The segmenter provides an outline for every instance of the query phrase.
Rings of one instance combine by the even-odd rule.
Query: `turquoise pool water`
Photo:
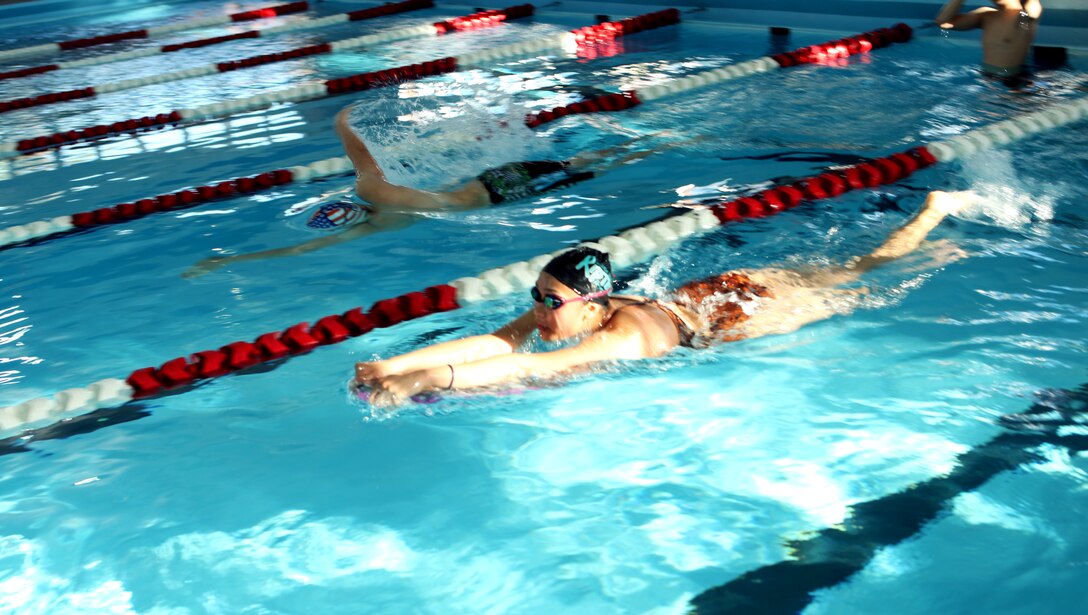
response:
[[[787,334],[617,366],[547,389],[501,398],[465,398],[378,414],[352,403],[344,389],[353,363],[496,328],[529,305],[520,294],[382,330],[252,373],[210,381],[183,393],[129,405],[49,430],[5,436],[0,466],[0,613],[684,613],[695,596],[781,561],[817,557],[786,546],[829,528],[850,527],[851,506],[882,500],[953,472],[965,454],[1006,433],[998,417],[1030,408],[1042,390],[1073,390],[1085,381],[1085,155],[1085,121],[953,164],[938,165],[894,186],[855,193],[706,233],[621,276],[635,291],[652,293],[729,268],[838,262],[871,248],[915,211],[928,190],[972,188],[987,204],[941,226],[917,255],[873,273],[864,309]],[[616,114],[568,118],[531,133],[510,119],[573,100],[587,87],[632,88],[779,50],[764,30],[696,22],[697,12],[679,26],[629,37],[616,55],[590,60],[560,55],[518,58],[394,88],[291,105],[188,128],[126,137],[0,162],[0,226],[6,227],[342,154],[329,124],[341,105],[356,103],[353,122],[394,178],[434,187],[515,158],[568,156],[656,132],[681,145],[586,183],[532,201],[465,213],[429,215],[410,227],[292,258],[242,263],[193,280],[180,275],[202,257],[279,247],[310,238],[291,213],[302,203],[348,189],[349,177],[307,183],[0,252],[0,406],[82,385],[180,356],[514,262],[661,217],[674,204],[734,193],[925,143],[1081,94],[1075,68],[1043,73],[1031,94],[1014,94],[976,77],[977,47],[931,33],[838,66],[811,66],[751,77]],[[857,574],[819,588],[805,613],[1034,613],[1084,611],[1086,470],[1084,454],[1058,441],[1031,446],[1037,456],[979,486],[956,490],[931,522],[876,550]],[[493,46],[590,24],[593,16],[558,12],[559,6],[507,27],[318,57],[1,115],[0,140],[66,130]],[[355,24],[5,82],[4,99],[290,48],[470,12],[440,8]],[[31,35],[0,23],[8,48],[221,10],[209,2],[44,24]],[[794,30],[788,49],[855,33]],[[867,523],[870,528],[910,524],[906,505]],[[799,575],[776,588],[779,597],[805,592]],[[323,2],[319,16],[359,8]],[[228,32],[180,33],[178,41]]]

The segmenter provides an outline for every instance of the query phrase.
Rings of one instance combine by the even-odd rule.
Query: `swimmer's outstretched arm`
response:
[[[969,30],[981,27],[983,14],[997,11],[992,7],[984,7],[965,13],[960,13],[965,0],[950,0],[941,10],[934,21],[943,29]]]
[[[338,233],[309,240],[292,246],[236,255],[210,257],[200,261],[182,274],[182,278],[195,278],[206,274],[232,263],[300,255],[386,230],[394,230],[406,227],[414,221],[412,217],[403,215],[384,213],[375,216],[366,222],[353,226]]]
[[[382,379],[427,369],[440,367],[448,372],[448,364],[460,365],[497,356],[508,355],[528,339],[534,328],[533,313],[529,312],[490,334],[480,335],[437,344],[384,360],[371,362],[361,362],[356,364],[356,383],[364,385],[372,386]]]
[[[637,320],[618,310],[601,331],[597,331],[575,346],[555,351],[542,353],[512,353],[460,364],[435,366],[381,379],[374,383],[374,390],[371,399],[371,404],[391,406],[402,403],[417,393],[430,390],[467,389],[520,381],[535,377],[546,377],[568,372],[577,367],[605,361],[641,358],[658,354],[663,350],[659,347],[652,349],[643,336]]]
[[[387,208],[407,210],[467,209],[488,206],[487,194],[481,185],[478,191],[431,192],[390,183],[362,140],[351,127],[348,122],[350,107],[346,107],[337,114],[334,124],[335,129],[356,172],[355,192],[359,197],[378,208]]]

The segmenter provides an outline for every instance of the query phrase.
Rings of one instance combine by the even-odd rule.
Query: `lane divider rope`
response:
[[[205,28],[247,21],[251,21],[307,11],[309,7],[308,2],[303,1],[257,9],[232,14],[182,22],[149,28],[115,33],[99,36],[0,51],[0,61],[23,56],[79,49],[133,39],[151,39],[186,30]]]
[[[135,220],[150,214],[193,207],[209,202],[258,192],[297,181],[306,181],[348,173],[354,169],[348,156],[341,156],[292,167],[185,189],[135,201],[16,226],[0,230],[0,247],[64,236],[73,232]],[[586,27],[562,35],[571,36],[576,44],[593,44],[626,33],[637,32],[678,17],[678,12],[672,15],[649,14],[622,21]],[[399,82],[409,76],[367,73],[328,82],[330,90],[349,91]],[[421,64],[420,73],[433,72],[449,72],[462,62],[465,56]],[[450,20],[444,28],[472,27],[472,19],[463,23]],[[163,122],[180,121],[181,117],[173,115],[155,119]],[[521,11],[530,4],[514,8]],[[370,79],[374,80],[372,85],[367,84]]]
[[[906,24],[900,23],[890,28],[882,28],[851,37],[805,47],[786,53],[763,57],[670,80],[639,90],[629,90],[619,93],[604,95],[530,114],[526,117],[526,124],[533,128],[569,115],[620,111],[667,96],[747,76],[800,65],[821,63],[908,41],[912,35],[912,29]]]
[[[8,155],[70,144],[128,132],[157,129],[186,122],[219,118],[266,108],[278,103],[307,101],[352,92],[393,85],[458,70],[459,66],[468,65],[557,48],[575,49],[581,45],[600,43],[626,35],[679,23],[679,10],[669,9],[613,22],[608,22],[567,32],[446,58],[349,76],[223,102],[132,119],[13,142],[0,143],[0,155]],[[436,34],[496,26],[503,21],[492,17],[467,20],[461,17],[432,25]],[[525,4],[498,11],[508,19],[532,15],[533,5]]]
[[[259,336],[252,342],[240,341],[167,361],[160,366],[137,369],[123,379],[112,378],[0,409],[0,430],[7,430],[154,396],[200,381],[238,372],[265,362],[304,354],[320,346],[334,344],[372,331],[439,312],[446,312],[528,288],[546,263],[563,249],[531,259],[377,302],[365,311],[360,307],[321,318],[312,326],[305,322]],[[938,162],[947,162],[1088,118],[1088,96],[1062,103],[961,134],[944,141],[922,146],[865,163],[829,171],[777,187],[656,222],[587,244],[609,252],[614,266],[624,268],[660,253],[687,237],[731,222],[771,215],[795,207],[801,202],[832,198],[850,190],[893,183]]]
[[[452,18],[444,22],[391,29],[382,32],[336,41],[325,42],[281,52],[210,64],[172,72],[166,72],[150,77],[140,77],[61,92],[50,93],[0,102],[0,113],[84,98],[146,86],[206,76],[306,57],[356,49],[361,47],[414,37],[433,36],[451,30],[450,23],[473,23],[482,28],[497,25],[508,18],[518,18],[524,16],[520,6],[500,11],[492,10]],[[401,10],[414,10],[421,7],[419,0],[409,0],[410,7]]]
[[[102,55],[41,66],[19,69],[0,73],[0,80],[19,78],[69,68],[79,68],[116,62],[214,45],[241,39],[264,38],[283,33],[324,27],[354,21],[371,19],[416,10],[435,7],[433,0],[405,0],[401,2],[383,4],[378,6],[316,19],[291,22],[267,28],[250,30],[233,34],[170,44],[161,46]]]

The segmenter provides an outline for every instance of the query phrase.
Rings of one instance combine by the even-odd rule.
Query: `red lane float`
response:
[[[805,64],[823,63],[831,59],[840,58],[867,52],[873,49],[886,47],[894,43],[908,42],[911,38],[914,31],[906,24],[900,23],[890,28],[882,28],[851,37],[802,48],[785,53],[771,56],[782,68]]]
[[[532,16],[535,8],[530,4],[523,4],[500,10],[486,10],[468,16],[455,18],[434,24],[437,33],[441,35],[450,32],[466,31],[493,27],[508,19],[517,19]]]
[[[227,180],[214,185],[199,186],[136,201],[72,215],[72,224],[77,230],[118,223],[139,218],[153,213],[184,209],[197,206],[207,202],[257,192],[293,182],[293,176],[289,170],[281,169],[252,176]]]
[[[384,328],[435,313],[452,311],[460,308],[454,287],[448,285],[436,285],[423,290],[376,302],[366,313],[360,307],[321,318],[312,326],[305,322],[293,325],[281,331],[262,334],[252,342],[236,341],[214,350],[207,350],[169,360],[158,367],[146,367],[133,371],[125,380],[132,387],[134,399],[151,397],[166,391],[190,385],[199,380],[214,378],[244,370],[262,363],[304,354],[320,346],[339,343],[347,339],[363,335],[377,328]]]
[[[603,112],[612,112],[626,109],[642,104],[636,92],[632,90],[616,94],[603,95],[540,112],[529,114],[525,122],[528,127],[533,128],[569,115]]]
[[[926,147],[921,146],[906,151],[845,168],[829,171],[781,186],[777,186],[748,196],[713,205],[710,209],[722,224],[753,218],[763,217],[798,206],[802,202],[834,198],[848,191],[897,182],[920,170],[936,164],[937,160]]]
[[[457,60],[453,57],[445,57],[437,60],[388,69],[363,73],[347,77],[329,80],[325,82],[326,89],[329,94],[340,94],[388,86],[437,75],[457,71]]]
[[[767,58],[764,63],[773,67],[771,60],[781,69],[804,64],[821,63],[829,60],[867,52],[875,48],[885,47],[893,43],[910,41],[912,30],[908,25],[901,23],[889,28],[883,28],[847,38],[802,48]],[[642,101],[657,98],[659,94],[648,96],[632,89],[619,94],[604,95],[543,111],[527,114],[525,121],[526,125],[533,128],[569,115],[619,111],[639,105]],[[738,74],[728,76],[723,72],[740,65],[734,65],[689,77],[706,77],[700,84],[685,85],[683,89],[688,89],[722,81],[728,78],[736,78]],[[766,65],[751,69],[746,74],[766,71]],[[748,65],[759,64],[763,58],[742,63]],[[675,84],[688,78],[669,80]],[[663,84],[646,89],[662,89]],[[594,34],[599,37],[608,34]]]
[[[611,41],[619,37],[669,25],[674,25],[680,22],[680,13],[678,9],[672,8],[617,21],[610,21],[580,28],[572,31],[578,44],[591,44]]]
[[[0,72],[0,80],[18,78],[40,74],[57,70],[61,68],[58,64],[50,64],[41,66],[26,68],[3,72]]]
[[[282,5],[258,9],[232,14],[229,17],[232,22],[240,22],[270,18],[282,15],[306,11],[309,7],[307,2],[301,1]]]
[[[260,37],[260,30],[251,30],[249,31],[221,36],[195,40],[161,46],[160,51],[164,53],[169,53],[187,49],[200,48],[237,40],[240,40]]]

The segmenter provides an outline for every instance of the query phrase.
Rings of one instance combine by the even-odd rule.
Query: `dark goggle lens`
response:
[[[563,300],[553,295],[549,295],[545,296],[540,293],[539,289],[534,286],[530,289],[530,293],[533,300],[539,303],[543,303],[548,309],[556,309],[564,304]]]

